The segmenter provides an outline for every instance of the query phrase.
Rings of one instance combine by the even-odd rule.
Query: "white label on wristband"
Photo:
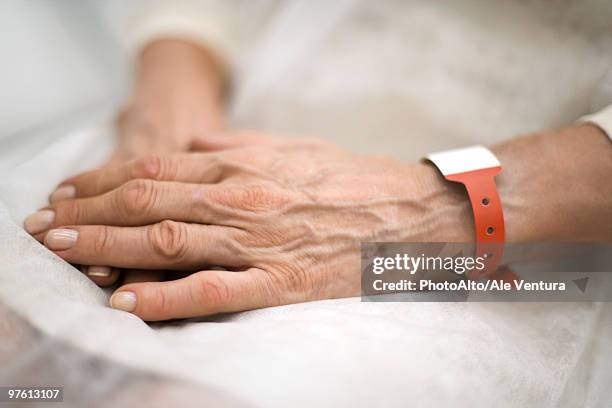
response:
[[[432,153],[425,157],[434,163],[445,177],[452,174],[462,173],[486,168],[499,167],[500,163],[497,159],[488,149],[483,146],[478,145],[469,147],[443,151],[444,152]]]

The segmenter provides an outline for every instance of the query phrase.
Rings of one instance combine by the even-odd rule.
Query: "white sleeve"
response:
[[[593,114],[587,115],[580,118],[578,122],[586,123],[590,123],[595,125],[601,129],[612,141],[612,105],[609,106],[600,111]]]
[[[231,68],[235,67],[236,61],[246,45],[252,41],[258,32],[262,32],[262,26],[274,9],[272,1],[204,0],[145,1],[145,6],[135,18],[128,30],[129,47],[131,55],[137,55],[139,51],[149,43],[157,39],[166,38],[182,39],[204,45],[213,52],[227,65]]]
[[[590,123],[595,125],[601,129],[612,141],[612,71],[611,69],[601,81],[599,85],[592,101],[592,111],[594,113],[581,117],[577,122],[586,123]]]

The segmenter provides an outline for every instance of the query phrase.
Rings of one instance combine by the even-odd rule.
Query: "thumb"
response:
[[[110,299],[110,307],[132,313],[147,321],[157,321],[178,318],[196,317],[228,312],[233,312],[275,305],[279,302],[270,292],[270,286],[264,271],[257,269],[251,269],[240,272],[234,272],[211,270],[198,272],[181,279],[162,282],[138,282],[130,283],[119,288]]]

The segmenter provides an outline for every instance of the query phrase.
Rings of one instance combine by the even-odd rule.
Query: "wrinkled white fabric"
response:
[[[609,406],[612,356],[611,304],[571,303],[362,303],[357,299],[322,301],[241,313],[213,320],[147,326],[136,317],[107,308],[108,294],[28,236],[20,226],[25,216],[45,204],[47,195],[60,179],[99,164],[112,148],[108,113],[54,130],[45,127],[0,137],[0,299],[46,334],[116,362],[216,387],[257,406],[509,406]],[[261,52],[239,79],[237,97],[231,108],[233,124],[284,132],[316,134],[360,152],[392,154],[403,160],[414,160],[429,151],[460,146],[470,142],[491,143],[528,131],[570,123],[589,111],[601,77],[609,70],[612,56],[602,51],[611,49],[610,16],[604,2],[561,1],[550,7],[544,1],[491,3],[473,0],[441,6],[439,2],[356,2],[326,18],[325,30],[317,33],[293,32],[302,6],[293,5],[263,37]],[[62,93],[61,81],[54,77],[39,85],[49,87],[44,95],[53,95],[67,107],[85,98],[74,93]],[[11,104],[4,96],[2,114],[9,115]],[[79,75],[63,79],[78,89]],[[99,74],[83,79],[103,83]],[[88,67],[66,63],[66,70]],[[286,55],[284,49],[301,50]]]
[[[523,132],[563,125],[583,114],[599,111],[612,103],[612,30],[608,21],[612,15],[612,4],[604,0],[563,0],[554,5],[542,0],[525,2],[513,1],[493,5],[483,0],[468,0],[461,3],[434,3],[423,1],[399,1],[369,2],[361,0],[344,0],[332,2],[179,0],[175,2],[154,1],[137,18],[129,33],[132,55],[159,37],[186,38],[214,49],[233,70],[236,87],[232,112],[237,123],[249,126],[254,122],[267,129],[288,132],[330,133],[345,145],[368,152],[374,149],[415,159],[434,148],[458,147],[468,143],[496,142]],[[364,114],[355,116],[355,104],[364,107]],[[385,141],[372,147],[372,135]],[[406,135],[406,123],[410,123],[410,134]]]

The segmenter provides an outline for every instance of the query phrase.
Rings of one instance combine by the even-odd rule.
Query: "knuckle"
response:
[[[142,179],[136,179],[127,182],[119,191],[117,196],[118,200],[117,206],[121,213],[127,217],[139,216],[148,213],[155,203],[156,195],[156,189],[153,181]]]
[[[83,211],[79,201],[75,200],[69,200],[71,201],[66,201],[59,204],[58,207],[62,209],[58,213],[62,214],[65,219],[62,223],[67,224],[67,223],[78,224],[80,223],[83,215]]]
[[[130,168],[130,178],[158,179],[160,173],[161,165],[162,160],[160,156],[155,154],[151,154],[135,160]]]
[[[156,180],[171,180],[175,179],[181,161],[172,156],[153,154],[148,155],[135,160],[130,168],[129,178],[133,179],[140,178]]]
[[[199,302],[206,309],[213,309],[218,310],[231,303],[231,292],[226,282],[213,272],[202,272],[199,276],[198,285],[194,285],[195,292],[191,294],[195,298],[194,301]]]
[[[114,244],[114,238],[112,233],[109,227],[104,226],[100,226],[94,235],[95,237],[93,241],[93,249],[96,253],[101,254],[108,253]]]
[[[187,226],[183,223],[167,220],[161,222],[152,226],[150,230],[149,239],[154,252],[166,260],[174,264],[179,263],[184,259],[188,250]]]
[[[150,315],[158,317],[163,318],[169,315],[170,309],[168,301],[168,294],[164,288],[158,287],[153,290],[151,295],[151,299],[153,300],[150,304],[150,310],[147,311]]]

